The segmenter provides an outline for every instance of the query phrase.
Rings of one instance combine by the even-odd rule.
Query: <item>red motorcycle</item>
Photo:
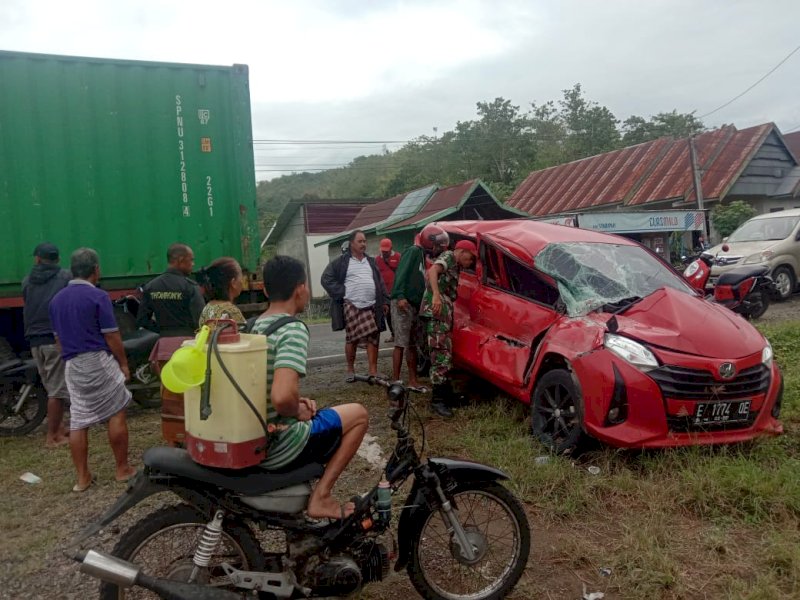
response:
[[[767,311],[771,298],[777,293],[774,282],[768,274],[769,270],[767,266],[738,267],[725,272],[719,276],[712,290],[707,288],[712,266],[716,257],[704,252],[688,265],[683,274],[691,286],[704,294],[710,299],[749,319],[757,319]],[[727,246],[723,246],[722,250],[727,252]]]

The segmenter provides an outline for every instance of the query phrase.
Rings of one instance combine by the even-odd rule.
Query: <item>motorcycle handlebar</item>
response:
[[[394,386],[399,386],[403,388],[403,390],[421,394],[427,391],[424,387],[415,387],[407,386],[401,381],[392,381],[378,376],[370,375],[364,375],[354,374],[352,377],[351,382],[362,382],[367,384],[380,386],[388,389]]]

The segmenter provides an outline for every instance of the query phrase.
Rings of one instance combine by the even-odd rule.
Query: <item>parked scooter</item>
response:
[[[413,586],[424,598],[442,600],[456,598],[495,599],[507,596],[523,574],[531,546],[528,520],[519,501],[501,482],[508,477],[496,468],[454,459],[423,458],[425,434],[420,449],[408,430],[414,412],[410,393],[422,391],[376,377],[355,376],[355,380],[386,387],[391,425],[398,439],[380,484],[353,499],[356,506],[353,515],[327,523],[308,521],[304,515],[311,489],[310,482],[322,474],[324,466],[310,463],[292,472],[270,473],[256,467],[234,470],[205,467],[193,461],[187,451],[174,448],[152,448],[143,455],[144,467],[107,513],[81,533],[70,547],[76,548],[151,495],[167,491],[177,495],[183,503],[156,509],[125,532],[110,555],[93,551],[68,553],[81,564],[81,570],[103,580],[99,596],[104,599],[129,598],[141,592],[129,586],[142,586],[168,598],[230,598],[235,593],[282,599],[314,597],[342,597],[356,593],[367,583],[386,579],[393,562],[395,571],[406,570]],[[285,535],[286,547],[279,552],[267,552],[253,533],[253,526]],[[412,483],[393,535],[392,496],[409,479]]]
[[[768,267],[761,265],[739,267],[725,272],[718,277],[712,290],[708,289],[711,268],[715,260],[713,255],[703,252],[693,261],[689,263],[683,274],[690,285],[718,303],[749,319],[757,319],[767,311],[772,297],[776,294],[775,284],[768,274]],[[722,250],[727,252],[727,247],[723,245]]]

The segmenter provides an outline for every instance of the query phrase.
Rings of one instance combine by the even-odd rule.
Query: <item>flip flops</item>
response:
[[[119,483],[126,483],[130,481],[133,477],[135,477],[138,472],[138,470],[134,469],[128,476],[121,478],[115,478],[115,480]]]
[[[73,486],[72,491],[77,493],[81,493],[86,491],[96,483],[96,477],[93,475],[88,483],[84,487],[77,483]]]

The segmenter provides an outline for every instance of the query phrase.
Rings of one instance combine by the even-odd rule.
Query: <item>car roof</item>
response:
[[[784,217],[795,217],[800,216],[800,208],[794,208],[796,209],[783,210],[770,213],[763,214],[752,217],[750,220],[758,219],[758,220],[771,218]]]
[[[589,230],[531,220],[522,219],[520,220],[463,221],[439,222],[435,224],[451,233],[474,237],[478,235],[489,236],[501,243],[518,258],[532,265],[534,257],[548,244],[578,242],[601,243],[636,246],[636,242],[620,236],[602,233]]]

